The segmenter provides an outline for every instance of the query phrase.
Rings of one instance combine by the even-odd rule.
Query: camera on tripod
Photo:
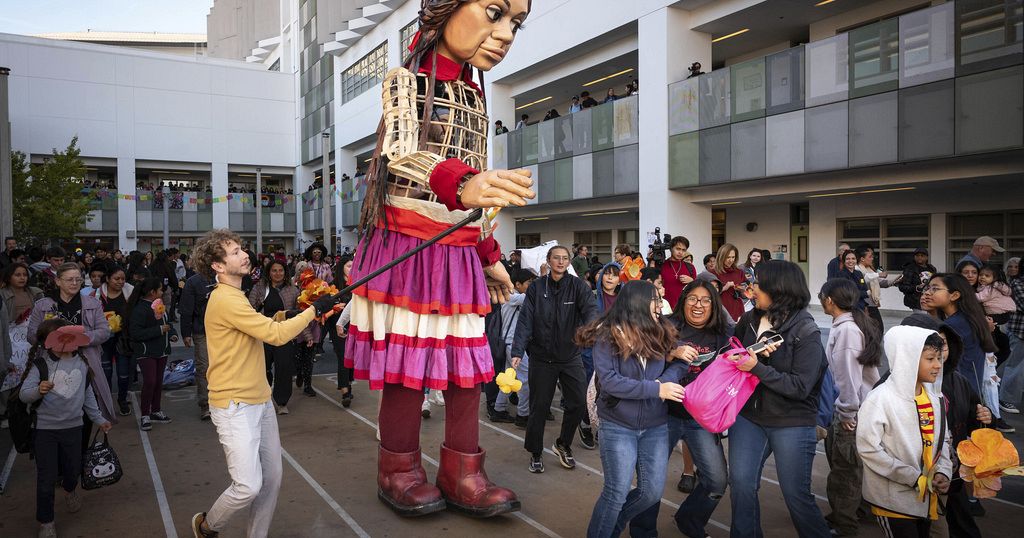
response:
[[[649,243],[649,249],[652,251],[651,258],[659,268],[666,258],[666,252],[670,247],[671,240],[672,236],[669,234],[662,234],[660,227],[656,227],[654,231],[654,241]]]

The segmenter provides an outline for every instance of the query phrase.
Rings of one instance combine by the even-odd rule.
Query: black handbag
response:
[[[84,456],[82,483],[82,488],[86,490],[96,489],[117,483],[121,478],[123,473],[121,465],[115,452],[108,442],[106,432],[101,442],[96,442],[101,431],[97,430],[90,445],[87,449]]]

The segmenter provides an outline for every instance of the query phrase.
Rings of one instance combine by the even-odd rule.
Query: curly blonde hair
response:
[[[192,252],[192,263],[195,270],[209,280],[214,280],[216,273],[211,266],[213,262],[224,262],[226,255],[225,245],[233,241],[240,245],[242,244],[240,236],[228,229],[215,229],[206,233],[202,238],[198,240]]]

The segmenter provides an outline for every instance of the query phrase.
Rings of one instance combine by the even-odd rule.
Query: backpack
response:
[[[8,401],[7,414],[9,429],[14,446],[18,453],[31,453],[37,417],[37,410],[42,402],[42,398],[28,405],[19,398],[22,386],[32,365],[39,370],[41,380],[48,379],[48,367],[44,358],[38,357],[31,360],[31,366],[26,369],[21,381],[11,392]]]
[[[828,429],[832,423],[836,400],[839,396],[839,391],[836,385],[832,374],[830,368],[826,368],[820,387],[817,417],[816,420],[817,425],[823,428]]]

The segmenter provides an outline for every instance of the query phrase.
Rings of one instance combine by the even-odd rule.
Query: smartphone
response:
[[[747,349],[751,354],[755,354],[759,353],[765,349],[768,344],[773,344],[778,345],[784,342],[784,338],[780,335],[777,334],[767,339],[757,342],[748,347]]]

